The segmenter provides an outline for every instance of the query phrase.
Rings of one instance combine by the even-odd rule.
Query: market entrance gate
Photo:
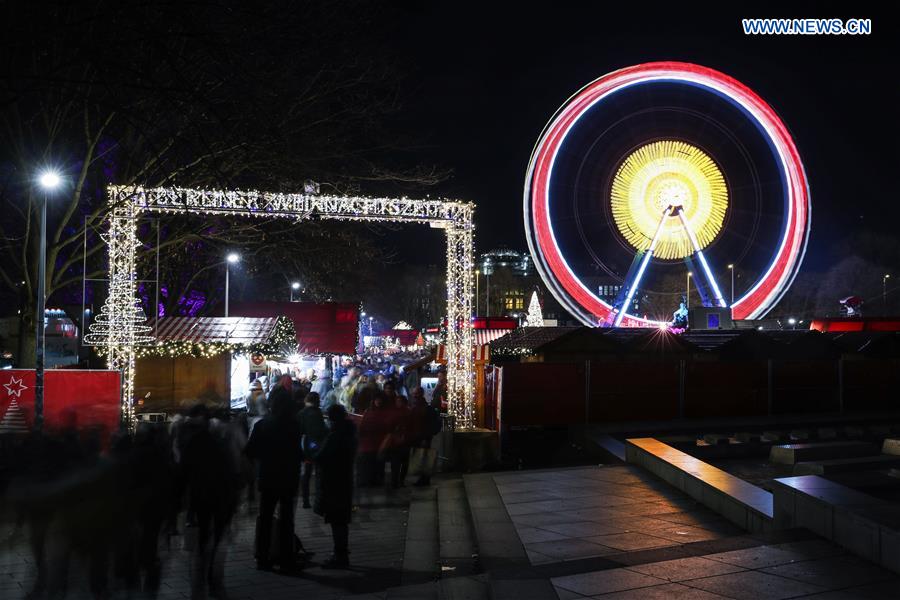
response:
[[[136,346],[153,342],[152,328],[147,324],[136,293],[136,249],[141,244],[137,236],[137,220],[143,214],[205,214],[288,219],[300,222],[315,218],[333,220],[428,224],[445,230],[447,249],[447,334],[446,339],[448,398],[451,413],[455,416],[457,427],[464,429],[474,427],[474,382],[472,325],[474,204],[460,201],[332,196],[312,194],[291,194],[236,190],[217,191],[182,188],[145,188],[137,186],[109,186],[108,190],[109,228],[101,237],[107,244],[109,259],[108,275],[109,293],[100,313],[91,325],[84,343],[107,348],[109,368],[122,371],[122,416],[125,423],[134,424],[133,400]]]

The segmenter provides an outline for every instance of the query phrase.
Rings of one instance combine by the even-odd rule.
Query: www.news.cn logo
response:
[[[807,19],[742,19],[743,32],[747,35],[867,35],[871,33],[872,26],[871,19],[850,19],[844,20],[835,18],[829,19],[819,19],[809,18]]]

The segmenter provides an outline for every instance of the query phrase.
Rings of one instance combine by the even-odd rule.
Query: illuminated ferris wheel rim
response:
[[[752,319],[764,316],[786,291],[796,274],[806,249],[811,208],[807,179],[796,147],[786,127],[772,108],[752,90],[733,78],[718,71],[695,64],[678,62],[653,62],[624,68],[605,75],[587,85],[569,99],[546,126],[533,151],[526,176],[524,195],[526,233],[530,250],[542,276],[556,298],[586,324],[595,325],[608,317],[614,308],[597,296],[577,278],[560,251],[549,216],[550,184],[554,163],[561,144],[583,115],[599,102],[616,92],[628,87],[646,83],[667,81],[694,85],[721,96],[739,107],[755,121],[767,138],[777,157],[787,188],[786,218],[778,250],[761,277],[750,290],[731,305],[734,319]],[[622,326],[659,326],[660,322],[627,315]]]

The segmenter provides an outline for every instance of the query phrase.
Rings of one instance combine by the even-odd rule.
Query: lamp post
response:
[[[686,301],[686,308],[690,308],[690,280],[693,272],[688,271],[686,275],[686,293],[685,297]]]
[[[734,303],[734,264],[730,264],[726,267],[730,270],[731,288],[731,299],[730,304],[733,305]]]
[[[34,430],[41,431],[43,422],[44,386],[45,317],[45,310],[46,294],[45,290],[46,276],[46,226],[47,204],[49,196],[61,183],[61,176],[53,170],[44,170],[39,177],[39,183],[43,191],[39,196],[40,208],[40,238],[38,264],[35,332],[36,336],[35,361],[35,413]]]
[[[475,271],[476,279],[476,303],[475,316],[477,317],[479,314],[479,290],[480,270],[476,269]]]
[[[790,317],[789,319],[788,317],[788,324],[790,325],[792,330],[794,330],[797,323],[797,321],[794,317]]]
[[[224,316],[229,318],[229,304],[230,270],[230,265],[239,262],[240,258],[240,255],[236,253],[229,253],[226,258],[226,267],[225,290],[225,303]]]
[[[885,317],[887,314],[886,290],[886,281],[890,278],[890,274],[885,274],[883,277],[883,310]]]
[[[298,282],[293,282],[291,285],[290,301],[294,303],[294,292],[300,289],[300,283]]]
[[[369,315],[368,319],[369,323],[369,336],[371,337],[373,334],[373,317]]]

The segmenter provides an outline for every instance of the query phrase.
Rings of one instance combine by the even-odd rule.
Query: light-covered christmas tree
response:
[[[531,298],[524,326],[527,327],[538,327],[543,326],[544,321],[538,296],[536,291],[534,291]]]

